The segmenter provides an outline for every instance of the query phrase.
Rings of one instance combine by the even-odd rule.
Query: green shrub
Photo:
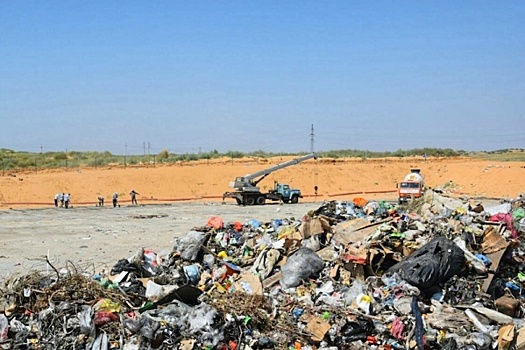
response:
[[[159,156],[159,160],[164,160],[168,159],[170,155],[168,150],[166,149],[164,149],[159,153],[158,158]]]

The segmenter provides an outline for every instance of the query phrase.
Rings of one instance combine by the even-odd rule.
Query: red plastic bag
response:
[[[115,322],[119,321],[119,317],[116,313],[105,311],[99,311],[95,313],[94,318],[94,324],[97,326],[101,326],[111,322]]]
[[[364,208],[368,202],[367,200],[361,197],[356,197],[358,198],[354,198],[353,201],[354,205],[361,208]]]
[[[207,225],[209,227],[213,227],[211,228],[219,229],[223,228],[223,219],[220,217],[217,216],[213,216],[208,220]]]

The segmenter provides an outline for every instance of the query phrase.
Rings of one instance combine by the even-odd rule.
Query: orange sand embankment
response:
[[[48,170],[11,172],[0,177],[0,208],[21,207],[43,207],[52,205],[54,195],[58,192],[71,193],[72,205],[96,205],[98,195],[104,196],[108,205],[114,192],[119,193],[121,203],[129,203],[129,192],[133,189],[139,193],[139,203],[158,203],[187,200],[221,201],[223,192],[230,190],[228,183],[236,177],[256,172],[290,159],[290,157],[268,159],[224,159],[165,164],[119,167],[55,169]],[[396,182],[400,181],[413,167],[420,168],[428,186],[435,188],[448,184],[447,188],[453,194],[462,194],[474,197],[491,197],[514,198],[525,191],[525,162],[497,162],[468,159],[426,159],[421,158],[399,159],[394,158],[365,160],[353,159],[325,159],[311,160],[276,171],[258,184],[262,190],[271,189],[274,180],[290,184],[292,187],[302,189],[305,202],[314,198],[314,185],[319,187],[317,200],[330,199],[348,199],[358,196],[368,197],[395,198]]]

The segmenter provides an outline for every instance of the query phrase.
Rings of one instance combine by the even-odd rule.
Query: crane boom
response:
[[[256,192],[260,190],[256,185],[267,176],[273,172],[299,163],[313,158],[317,159],[316,153],[312,153],[286,162],[284,162],[279,164],[272,167],[261,170],[257,172],[236,178],[233,182],[230,182],[230,187],[234,188],[241,191],[251,191]],[[257,177],[261,177],[257,179]]]

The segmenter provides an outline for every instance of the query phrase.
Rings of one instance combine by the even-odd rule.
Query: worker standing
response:
[[[69,207],[70,197],[70,193],[66,193],[68,194],[64,194],[64,205],[66,209]]]
[[[118,193],[114,193],[112,197],[112,199],[113,207],[117,207],[118,201]]]
[[[58,202],[61,195],[60,193],[57,193],[54,198],[54,203],[55,207],[58,207]]]
[[[104,207],[104,197],[100,195],[98,197],[98,206],[102,207],[103,205]]]
[[[138,204],[136,199],[136,195],[140,194],[138,193],[134,190],[133,189],[130,193],[131,199],[131,203],[132,205],[136,205]]]

